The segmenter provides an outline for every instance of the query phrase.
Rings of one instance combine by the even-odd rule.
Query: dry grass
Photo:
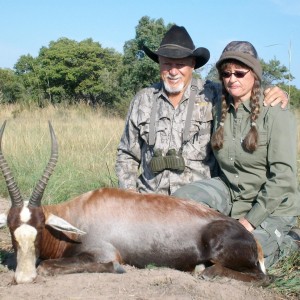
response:
[[[298,142],[298,178],[300,178],[300,110],[296,110],[295,112],[296,118],[297,116],[298,126],[298,136],[297,138]]]
[[[48,126],[48,120],[52,122],[59,144],[59,161],[54,173],[51,178],[45,195],[46,201],[60,202],[85,191],[102,186],[110,186],[116,184],[114,169],[117,148],[124,125],[124,120],[112,116],[98,109],[94,110],[84,105],[76,107],[60,108],[49,107],[45,109],[20,110],[20,108],[13,106],[2,106],[0,112],[0,121],[8,120],[3,138],[3,152],[13,170],[14,175],[22,192],[29,196],[35,183],[40,177],[49,158],[50,150],[50,138]],[[0,193],[7,189],[3,188]]]

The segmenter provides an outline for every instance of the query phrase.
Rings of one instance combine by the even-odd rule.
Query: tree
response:
[[[34,58],[30,55],[22,55],[14,67],[16,73],[0,70],[0,100],[9,103],[19,101],[35,102],[40,106],[44,106],[45,100],[53,104],[63,102],[72,103],[80,101],[84,101],[93,105],[99,104],[113,107],[122,114],[127,111],[128,105],[134,94],[139,90],[160,80],[159,66],[146,56],[142,50],[143,44],[153,50],[158,48],[163,37],[173,24],[165,25],[162,18],[155,19],[145,16],[140,19],[136,28],[135,38],[124,43],[124,56],[110,48],[103,48],[100,43],[87,39],[79,42],[65,38],[61,38],[56,41],[51,41],[48,46],[41,48],[38,57]],[[280,84],[290,91],[293,103],[300,103],[298,90],[294,87],[287,87],[288,82],[294,78],[285,66],[275,58],[269,62],[261,61],[263,69],[263,85]],[[205,79],[218,81],[217,71],[213,65]],[[193,76],[200,77],[201,68],[195,72]]]
[[[280,64],[280,61],[275,58],[266,63],[262,58],[260,61],[262,66],[263,72],[263,81],[262,83],[264,86],[278,84],[287,84],[287,82],[293,80],[294,78],[290,73],[287,67],[283,65]]]
[[[122,100],[116,107],[116,109],[122,117],[127,113],[129,104],[134,94],[142,88],[149,86],[160,80],[159,70],[159,66],[146,56],[142,49],[144,44],[145,45],[152,50],[158,49],[161,41],[166,32],[173,25],[171,24],[165,25],[163,19],[151,19],[147,16],[143,16],[136,27],[136,33],[135,38],[125,42],[124,48],[123,64],[119,79],[119,83],[122,90]]]
[[[26,87],[30,87],[35,91],[37,91],[35,99],[46,98],[52,103],[57,103],[66,101],[70,103],[80,101],[84,101],[92,104],[111,105],[121,99],[117,81],[119,72],[121,68],[122,55],[114,50],[109,48],[102,48],[100,44],[91,39],[87,39],[79,42],[65,38],[61,38],[56,41],[51,41],[48,47],[42,47],[37,58],[29,56],[22,56],[15,66],[16,72],[23,80]]]
[[[140,19],[136,29],[136,34],[135,38],[126,42],[124,46],[123,69],[121,73],[120,82],[121,85],[125,94],[129,92],[132,95],[142,88],[150,85],[160,80],[158,64],[153,63],[153,61],[146,57],[142,50],[143,45],[145,45],[151,49],[158,49],[161,41],[166,32],[173,24],[164,25],[163,19],[151,19],[147,16],[145,16]]]
[[[1,69],[0,67],[0,103],[15,103],[20,100],[24,98],[25,90],[25,89],[22,83],[16,75],[13,70],[9,69]]]
[[[43,102],[44,96],[44,92],[41,86],[40,78],[39,74],[40,68],[37,58],[33,58],[30,54],[26,55],[22,55],[17,62],[14,67],[15,73],[19,78],[22,82],[25,88],[27,96],[26,102],[31,103],[39,103],[39,106]]]
[[[294,108],[300,108],[300,90],[298,89],[293,85],[279,84],[280,87],[287,92],[288,92],[290,101],[290,105]]]
[[[56,102],[58,96],[74,101],[83,100],[95,104],[107,104],[111,105],[114,101],[119,101],[120,97],[117,92],[118,83],[117,82],[117,75],[120,69],[122,56],[113,49],[106,48],[102,48],[100,44],[90,39],[78,42],[66,38],[62,38],[57,41],[49,43],[49,48],[43,47],[40,51],[39,57],[40,63],[43,67],[43,86],[49,97],[52,101]]]

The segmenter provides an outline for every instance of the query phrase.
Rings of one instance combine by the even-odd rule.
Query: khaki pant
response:
[[[297,245],[290,236],[287,235],[290,229],[295,226],[297,221],[296,217],[284,216],[269,216],[252,233],[260,243],[263,249],[265,258],[265,263],[266,267],[269,267],[276,262],[279,258],[288,254],[289,253],[298,249]],[[227,187],[222,180],[216,177],[214,178],[198,181],[191,183],[180,188],[172,195],[180,198],[194,200],[210,207],[226,215],[230,215],[232,204],[231,196]]]

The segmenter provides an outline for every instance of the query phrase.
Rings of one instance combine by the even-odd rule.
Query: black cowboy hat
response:
[[[210,57],[210,53],[208,49],[201,47],[195,49],[195,46],[190,36],[185,28],[181,26],[173,25],[166,33],[157,51],[151,51],[148,47],[144,45],[143,48],[144,51],[148,57],[157,63],[159,63],[158,56],[161,56],[171,58],[175,58],[195,57],[196,61],[195,65],[195,69],[199,68],[207,63]]]

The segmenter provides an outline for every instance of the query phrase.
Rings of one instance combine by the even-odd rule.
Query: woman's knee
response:
[[[185,199],[193,200],[199,203],[206,205],[227,215],[230,213],[231,207],[231,201],[228,190],[224,183],[220,180],[214,179],[215,178],[206,180],[197,181],[184,186],[175,191],[174,196]]]

